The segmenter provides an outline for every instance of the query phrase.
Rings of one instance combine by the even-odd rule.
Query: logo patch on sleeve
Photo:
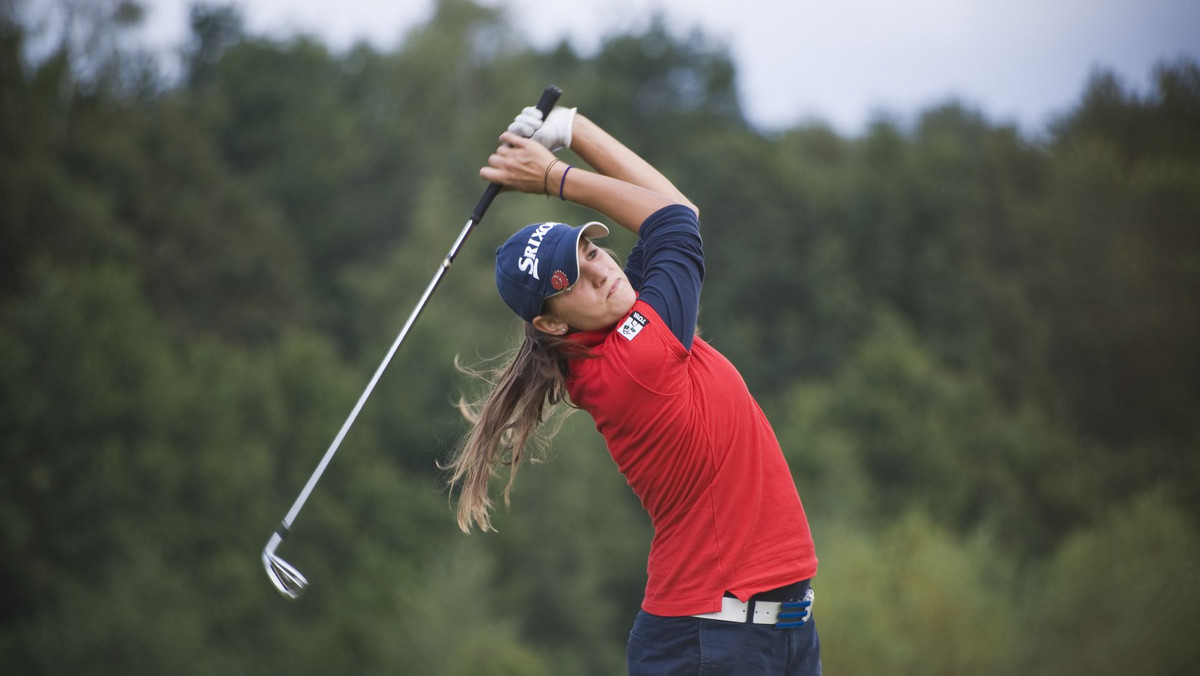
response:
[[[639,312],[634,311],[625,321],[618,330],[621,336],[627,340],[632,341],[648,323],[646,317]]]

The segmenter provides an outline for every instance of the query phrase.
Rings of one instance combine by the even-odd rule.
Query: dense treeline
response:
[[[614,674],[623,671],[625,636],[640,597],[649,526],[584,414],[569,417],[546,462],[523,472],[496,536],[458,533],[436,465],[463,429],[450,403],[471,383],[455,375],[455,355],[471,363],[511,348],[517,329],[491,286],[491,252],[514,225],[551,218],[578,222],[591,214],[556,201],[500,196],[400,352],[280,551],[314,581],[302,603],[283,602],[264,578],[257,553],[309,475],[482,191],[476,172],[509,118],[550,83],[670,174],[703,209],[708,268],[701,330],[741,368],[779,432],[810,515],[821,561],[816,612],[831,674],[1190,674],[1200,650],[1200,280],[1200,66],[1187,60],[1161,64],[1149,92],[1134,92],[1103,70],[1092,75],[1075,107],[1034,138],[959,101],[932,107],[906,122],[881,116],[860,138],[846,138],[817,122],[766,135],[745,122],[729,54],[700,35],[677,36],[656,23],[642,33],[608,37],[595,55],[531,49],[497,11],[462,0],[439,0],[433,17],[385,52],[362,44],[339,54],[309,37],[272,38],[246,33],[235,8],[196,6],[182,74],[171,80],[119,38],[139,17],[133,2],[78,3],[72,30],[33,26],[8,3],[0,14],[0,658],[4,673]],[[28,59],[32,39],[58,47]]]

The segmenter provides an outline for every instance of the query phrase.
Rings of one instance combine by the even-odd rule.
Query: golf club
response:
[[[306,578],[294,567],[276,554],[276,550],[290,530],[298,514],[355,420],[373,389],[444,275],[453,263],[461,246],[481,219],[500,189],[498,184],[493,183],[488,185],[468,220],[424,291],[417,304],[320,462],[286,515],[262,551],[262,562],[270,579],[281,594],[290,599],[297,599],[309,584]],[[561,95],[561,90],[552,85],[545,89],[537,105],[545,119]]]

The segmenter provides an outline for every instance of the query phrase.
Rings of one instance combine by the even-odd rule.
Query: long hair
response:
[[[543,448],[561,425],[564,416],[554,415],[562,403],[568,406],[566,387],[569,359],[587,354],[586,348],[564,337],[546,334],[525,322],[523,342],[506,365],[479,369],[462,366],[456,357],[455,363],[460,372],[483,380],[490,389],[477,399],[460,398],[456,406],[472,426],[442,469],[451,471],[448,482],[452,493],[458,486],[457,519],[459,527],[468,533],[473,525],[484,531],[495,530],[490,519],[493,504],[489,494],[489,480],[501,466],[509,466],[509,476],[502,495],[507,506],[517,471],[531,448]],[[539,427],[549,420],[555,421],[539,433]]]

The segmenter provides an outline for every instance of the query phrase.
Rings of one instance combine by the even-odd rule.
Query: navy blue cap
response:
[[[523,320],[530,322],[541,313],[545,299],[564,291],[577,282],[579,275],[577,255],[580,238],[594,239],[606,237],[610,230],[598,221],[575,227],[562,223],[548,222],[528,225],[513,235],[497,249],[495,275],[497,288],[505,303]]]

